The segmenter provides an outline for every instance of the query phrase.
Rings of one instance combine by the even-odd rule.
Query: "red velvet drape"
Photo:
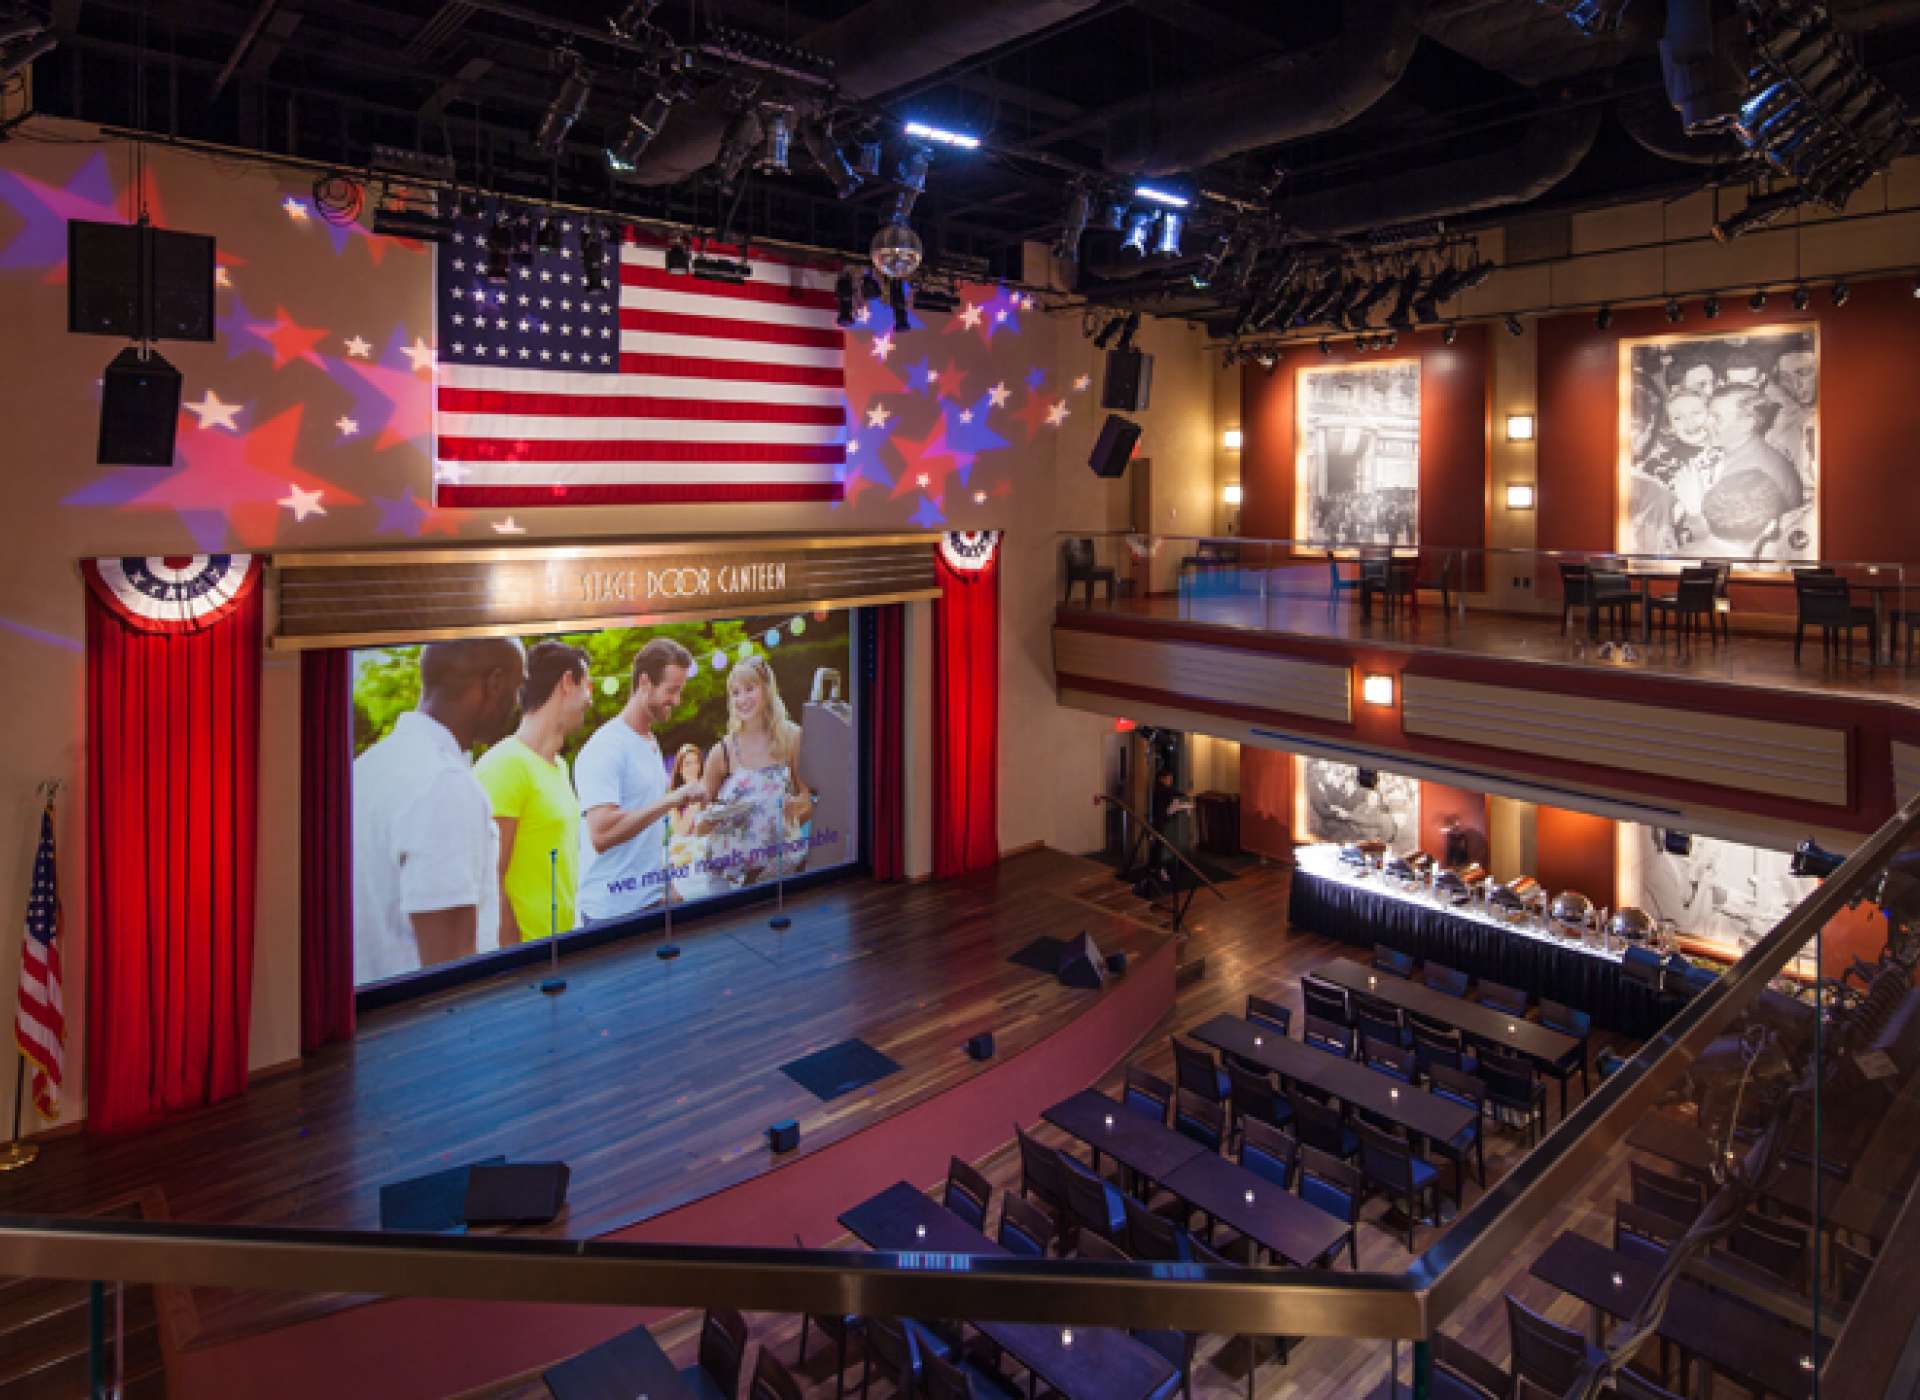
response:
[[[904,604],[888,604],[873,608],[871,664],[869,754],[871,832],[870,867],[875,880],[899,880],[905,877],[904,803],[905,761],[904,651],[905,647]]]
[[[355,1029],[352,936],[351,717],[349,705],[350,653],[345,650],[309,650],[302,653],[301,732],[301,1049],[307,1054],[332,1041],[351,1039]]]
[[[89,929],[87,1047],[88,1125],[95,1132],[127,1131],[235,1094],[245,1088],[253,966],[262,610],[257,574],[230,607],[198,630],[141,631],[89,589],[87,613]]]
[[[934,779],[933,874],[941,879],[986,867],[998,860],[997,811],[997,753],[999,582],[997,553],[983,568],[958,570],[937,552],[942,594],[935,604],[933,755]]]

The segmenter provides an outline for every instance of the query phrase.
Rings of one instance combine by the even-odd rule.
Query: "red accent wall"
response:
[[[1445,825],[1450,818],[1468,833],[1467,843],[1470,860],[1487,863],[1489,852],[1487,794],[1423,779],[1420,785],[1419,826],[1419,847],[1437,857],[1444,857],[1446,845]]]
[[[1458,327],[1455,345],[1445,345],[1438,331],[1403,334],[1396,350],[1359,354],[1345,341],[1328,357],[1309,346],[1287,350],[1271,373],[1252,362],[1244,368],[1242,382],[1241,533],[1248,538],[1294,538],[1295,450],[1294,425],[1298,370],[1304,367],[1355,365],[1416,356],[1421,360],[1421,450],[1419,517],[1420,543],[1428,546],[1483,547],[1486,539],[1489,411],[1488,326],[1478,324]]]
[[[1552,896],[1571,889],[1586,895],[1597,906],[1610,906],[1614,903],[1616,879],[1615,823],[1608,818],[1541,805],[1536,808],[1536,877]]]
[[[1823,557],[1839,561],[1913,562],[1920,559],[1920,535],[1910,511],[1912,446],[1920,439],[1920,395],[1912,392],[1913,365],[1920,362],[1920,313],[1908,279],[1857,284],[1845,308],[1835,308],[1825,288],[1817,290],[1807,312],[1796,312],[1778,292],[1759,313],[1749,309],[1743,296],[1724,297],[1718,320],[1707,322],[1698,301],[1684,303],[1686,319],[1675,328],[1657,306],[1620,310],[1604,332],[1585,314],[1545,318],[1538,327],[1538,545],[1544,549],[1608,550],[1614,547],[1618,418],[1618,345],[1621,340],[1681,332],[1705,334],[1810,322],[1818,327],[1820,352],[1821,522]],[[1772,590],[1752,603],[1777,611],[1792,611],[1791,597]]]
[[[1241,846],[1247,851],[1283,861],[1292,859],[1292,756],[1287,753],[1248,745],[1240,749],[1241,806]]]

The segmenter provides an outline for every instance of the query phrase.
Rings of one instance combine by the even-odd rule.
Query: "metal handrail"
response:
[[[0,1275],[318,1292],[674,1307],[724,1306],[754,1311],[903,1315],[1165,1327],[1241,1334],[1425,1339],[1539,1226],[1558,1211],[1599,1152],[1613,1146],[1836,912],[1863,894],[1889,857],[1920,833],[1920,797],[1902,808],[1723,977],[1695,999],[1401,1274],[1145,1263],[1124,1265],[916,1253],[867,1253],[518,1238],[475,1238],[0,1215]]]

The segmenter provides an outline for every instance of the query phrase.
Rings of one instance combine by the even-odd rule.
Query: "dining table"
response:
[[[641,1324],[544,1371],[542,1378],[555,1400],[653,1400],[696,1400],[699,1392],[682,1379],[647,1326]]]
[[[1577,1066],[1585,1050],[1582,1040],[1525,1018],[1431,988],[1419,982],[1371,969],[1350,959],[1337,958],[1315,969],[1314,976],[1457,1029],[1471,1041],[1559,1069]]]
[[[1178,1374],[1167,1359],[1119,1329],[970,1319],[968,1324],[1067,1400],[1146,1400]],[[968,1257],[1011,1257],[1011,1252],[931,1199],[910,1182],[900,1181],[842,1213],[838,1221],[871,1248],[914,1257],[918,1268],[937,1269],[945,1255],[960,1269]]]
[[[1102,1157],[1108,1155],[1142,1179],[1162,1183],[1171,1172],[1206,1150],[1201,1144],[1097,1091],[1084,1089],[1044,1110],[1041,1118],[1092,1148],[1094,1169],[1098,1173]]]

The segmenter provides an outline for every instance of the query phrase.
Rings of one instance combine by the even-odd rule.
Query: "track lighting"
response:
[[[1850,296],[1850,286],[1844,279],[1835,283],[1831,290],[1831,297],[1832,305],[1837,308],[1844,306]]]
[[[1610,306],[1603,305],[1596,312],[1594,322],[1596,329],[1603,332],[1610,328],[1613,316]]]
[[[1504,317],[1504,326],[1508,334],[1515,337],[1523,336],[1524,328],[1515,314],[1509,313]]]
[[[583,222],[580,230],[582,286],[591,293],[604,290],[603,264],[605,255],[604,242],[604,233],[596,222],[589,220]]]
[[[683,275],[691,272],[692,262],[691,250],[685,237],[676,237],[669,246],[664,256],[665,270],[669,273]]]
[[[1717,319],[1720,311],[1720,305],[1717,295],[1709,294],[1703,304],[1703,312],[1707,320]]]
[[[1323,336],[1318,342],[1318,350],[1324,356],[1330,356],[1332,353],[1332,346],[1329,340]]]
[[[555,57],[556,65],[564,69],[560,87],[544,112],[533,134],[533,144],[538,154],[547,160],[557,156],[569,132],[584,110],[593,85],[593,74],[571,50],[562,49]]]
[[[1115,314],[1103,324],[1092,340],[1095,349],[1104,350],[1109,348],[1118,334],[1125,319],[1123,315]]]
[[[818,120],[802,123],[801,138],[810,156],[832,184],[837,198],[844,200],[851,196],[863,183],[862,176],[856,171],[827,128]]]
[[[1756,288],[1748,300],[1748,306],[1751,311],[1758,312],[1764,309],[1768,301],[1768,294],[1764,288]]]
[[[1684,313],[1680,304],[1677,299],[1669,298],[1664,307],[1666,319],[1671,323],[1678,324],[1683,318]]]
[[[1794,310],[1804,312],[1809,308],[1811,300],[1811,290],[1803,284],[1794,289],[1791,299]]]

